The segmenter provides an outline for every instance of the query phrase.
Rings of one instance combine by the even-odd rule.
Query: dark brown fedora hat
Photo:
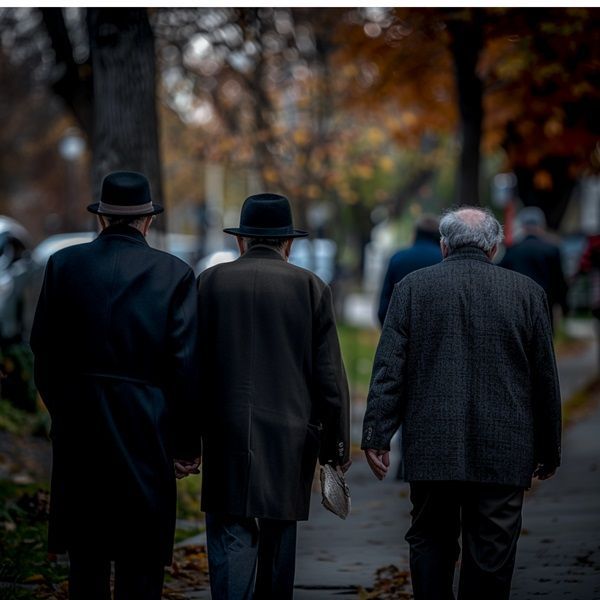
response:
[[[87,208],[91,213],[110,216],[150,216],[164,212],[163,207],[152,202],[149,181],[143,174],[131,171],[115,171],[106,175],[102,183],[100,202],[91,204]]]

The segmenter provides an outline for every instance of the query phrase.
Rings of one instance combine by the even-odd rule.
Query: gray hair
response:
[[[449,211],[441,219],[439,229],[442,243],[448,247],[449,252],[465,246],[474,246],[488,253],[503,240],[503,229],[501,225],[489,210],[484,208],[463,206],[455,210]]]
[[[139,216],[135,215],[136,216],[128,215],[123,216],[109,215],[102,215],[105,219],[109,226],[120,225],[129,225],[138,228],[142,226],[144,222],[148,215]]]
[[[276,249],[281,250],[289,238],[280,237],[276,238],[262,237],[244,237],[248,249],[249,249],[257,245],[265,245]]]

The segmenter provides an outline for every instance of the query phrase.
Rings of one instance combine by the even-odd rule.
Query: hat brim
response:
[[[151,212],[137,213],[115,213],[104,211],[99,211],[100,202],[96,202],[87,206],[87,210],[92,213],[100,215],[108,216],[127,217],[137,217],[141,218],[143,217],[156,215],[164,212],[164,207],[158,204],[153,203],[153,209]]]
[[[222,232],[237,236],[253,238],[280,238],[284,239],[306,237],[310,234],[302,230],[294,229],[292,233],[287,233],[283,234],[278,232],[271,232],[267,229],[259,233],[255,232],[250,233],[240,228],[225,228]]]

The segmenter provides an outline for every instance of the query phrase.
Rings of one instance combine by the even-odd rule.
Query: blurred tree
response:
[[[366,108],[396,102],[399,112],[393,132],[402,143],[416,146],[424,134],[450,131],[460,122],[461,154],[457,190],[461,202],[477,202],[479,148],[489,152],[505,150],[505,169],[516,171],[521,200],[542,206],[552,227],[558,227],[575,181],[586,171],[599,168],[600,158],[596,145],[600,135],[598,111],[593,108],[600,98],[599,41],[598,10],[579,8],[525,9],[517,8],[447,9],[403,8],[399,9],[358,9],[338,32],[346,41],[339,56],[340,66],[352,62],[355,73],[370,72],[369,82],[349,97],[350,103]]]
[[[89,50],[88,59],[77,64],[62,8],[42,8],[44,21],[54,49],[57,75],[52,85],[55,92],[61,96],[92,143],[92,187],[94,198],[99,198],[101,180],[107,172],[120,169],[140,171],[147,175],[151,183],[153,200],[163,203],[155,92],[156,88],[154,37],[145,8],[88,8],[86,16]],[[164,230],[166,221],[162,217],[157,225]]]
[[[420,195],[434,175],[441,154],[432,151],[439,145],[432,137],[422,146],[425,156],[418,162],[402,156],[390,133],[390,124],[397,121],[396,103],[375,110],[351,109],[343,104],[345,95],[371,77],[368,71],[356,74],[351,61],[341,66],[334,61],[346,41],[336,35],[349,9],[265,8],[255,9],[169,9],[156,12],[153,19],[164,86],[164,100],[188,127],[188,132],[178,133],[168,151],[179,156],[192,146],[194,159],[235,164],[259,175],[254,186],[283,192],[293,199],[298,223],[321,235],[332,236],[341,244],[356,243],[353,255],[362,256],[362,247],[369,239],[374,222],[370,216],[375,204],[389,204],[391,212],[398,212]],[[195,141],[182,142],[191,136]],[[401,168],[409,162],[411,169]]]
[[[506,152],[506,166],[516,172],[520,197],[526,205],[542,206],[551,228],[558,228],[577,180],[585,174],[600,171],[600,85],[600,14],[598,10],[582,8],[549,8],[544,9],[490,9],[488,40],[480,68],[486,83],[486,126],[489,148],[499,142]]]
[[[4,50],[13,65],[28,77],[30,84],[37,87],[48,86],[63,101],[90,142],[92,153],[92,195],[98,199],[101,179],[109,170],[130,169],[144,172],[150,178],[154,200],[160,203],[163,199],[160,163],[155,92],[156,87],[154,37],[146,9],[136,8],[42,8],[38,9],[2,9],[0,20]],[[165,220],[160,218],[158,227],[165,228]]]
[[[0,213],[8,214],[22,223],[36,240],[55,232],[54,228],[63,212],[64,179],[65,173],[58,162],[57,149],[62,133],[71,125],[61,105],[45,87],[35,85],[29,77],[23,77],[24,65],[14,63],[4,51],[0,50],[0,172]]]
[[[91,64],[94,81],[93,128],[93,188],[98,196],[102,178],[107,172],[119,169],[139,171],[145,174],[150,181],[154,201],[164,203],[163,197],[157,121],[154,36],[145,9],[133,8],[101,9],[89,7],[87,20],[89,31]],[[158,221],[164,228],[164,218]]]
[[[218,139],[205,139],[198,143],[198,154],[210,161],[231,161],[247,167],[258,175],[258,187],[274,188],[299,200],[299,222],[305,221],[306,201],[322,196],[328,151],[326,131],[331,122],[324,116],[330,107],[321,69],[326,69],[327,45],[314,39],[313,31],[305,25],[297,23],[291,9],[176,9],[157,13],[154,24],[160,44],[159,49],[164,75],[167,102],[186,123],[200,128],[209,135],[218,134]]]

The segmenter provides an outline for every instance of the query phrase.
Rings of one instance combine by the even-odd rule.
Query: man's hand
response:
[[[556,467],[549,466],[544,464],[538,464],[533,474],[533,478],[537,478],[540,480],[545,480],[550,478],[554,475],[556,471]]]
[[[197,457],[191,461],[190,460],[176,459],[174,461],[175,475],[177,479],[182,479],[192,474],[199,474],[199,467],[201,463],[201,458]]]
[[[369,466],[376,477],[381,481],[386,476],[389,466],[389,451],[372,449],[366,449],[364,452]]]

